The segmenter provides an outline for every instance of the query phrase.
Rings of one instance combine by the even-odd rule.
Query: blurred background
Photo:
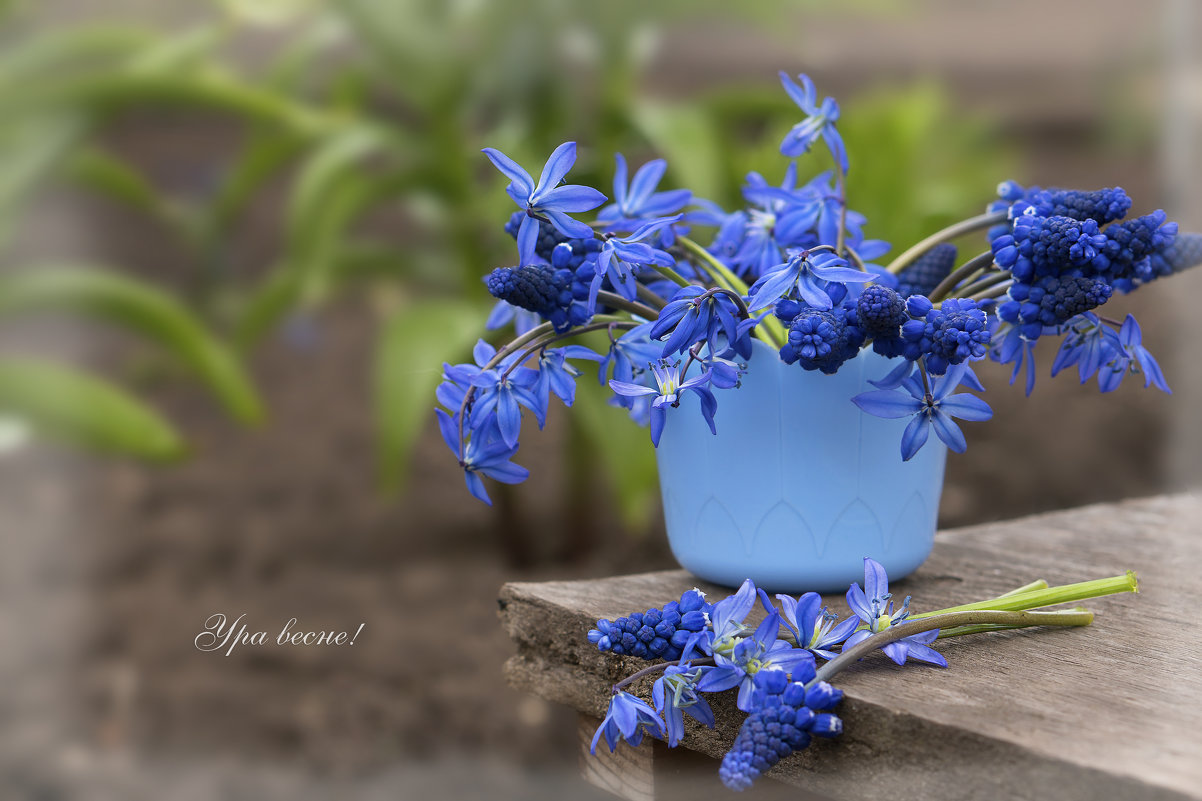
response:
[[[852,157],[849,203],[869,216],[868,234],[903,247],[948,222],[979,212],[1000,180],[1086,188],[1124,185],[1140,213],[1163,207],[1187,230],[1202,230],[1202,13],[1189,0],[978,3],[612,2],[440,0],[112,0],[0,1],[0,633],[0,771],[9,798],[158,798],[167,784],[175,798],[594,798],[576,779],[573,717],[506,688],[500,670],[511,649],[495,618],[495,593],[504,580],[582,577],[669,567],[648,436],[588,390],[571,417],[553,409],[545,432],[525,438],[519,461],[533,471],[527,484],[495,491],[493,510],[471,500],[431,415],[442,361],[464,361],[491,305],[480,276],[514,261],[503,182],[478,152],[489,145],[533,165],[565,139],[582,145],[573,180],[609,189],[615,150],[638,162],[663,154],[670,183],[733,207],[748,169],[777,182],[785,166],[775,148],[798,112],[779,89],[776,71],[806,72],[843,106],[842,129]],[[1184,274],[1111,304],[1136,315],[1175,392],[1169,397],[1130,380],[1111,396],[1046,373],[1053,354],[1040,348],[1041,379],[1029,400],[996,364],[981,365],[996,421],[968,427],[969,452],[950,461],[940,524],[947,527],[1195,486],[1202,478],[1202,372],[1191,352],[1202,333],[1196,305],[1202,274]],[[293,616],[304,629],[364,630],[352,648],[240,648],[230,656],[196,651],[192,640],[216,611],[273,633]]]

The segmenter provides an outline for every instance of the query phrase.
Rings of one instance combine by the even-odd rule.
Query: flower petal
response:
[[[533,180],[527,171],[499,150],[492,148],[484,148],[482,151],[498,170],[508,177],[515,189],[519,191],[523,197],[527,198],[533,193],[535,188]]]
[[[574,164],[576,157],[576,142],[565,142],[555,149],[545,164],[538,183],[533,192],[533,196],[540,198],[545,191],[554,187],[560,183]]]

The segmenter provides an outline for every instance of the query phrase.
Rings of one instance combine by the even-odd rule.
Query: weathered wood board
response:
[[[912,594],[915,612],[994,596],[1037,578],[1060,584],[1138,571],[1142,592],[1088,601],[1097,616],[1091,628],[1062,630],[1036,629],[943,640],[937,645],[951,665],[946,670],[920,665],[895,666],[880,653],[843,672],[835,682],[847,695],[839,711],[845,722],[845,735],[784,759],[770,774],[780,780],[833,798],[1016,799],[1202,799],[1202,629],[1197,620],[1202,591],[1202,496],[1182,495],[1100,505],[939,533],[933,556],[917,573],[891,587],[896,597]],[[647,663],[597,652],[584,636],[597,617],[614,617],[665,603],[698,582],[682,570],[584,581],[506,584],[500,594],[501,619],[519,648],[505,669],[512,684],[595,717],[603,716],[611,684]],[[694,750],[719,758],[733,739],[741,716],[731,703],[714,705],[720,724],[712,731],[693,725],[685,742]],[[841,613],[847,608],[841,597],[826,599]],[[701,585],[718,598],[728,591]],[[634,688],[649,699],[649,683]]]

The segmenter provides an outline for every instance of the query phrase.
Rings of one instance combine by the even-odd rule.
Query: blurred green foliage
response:
[[[777,182],[785,167],[776,145],[799,113],[768,74],[754,88],[728,87],[677,102],[651,98],[644,90],[660,24],[673,19],[732,17],[727,4],[686,2],[582,4],[551,0],[516,3],[344,0],[326,2],[219,0],[212,21],[172,34],[136,27],[96,25],[24,35],[20,24],[4,27],[0,72],[0,233],[13,230],[37,188],[55,180],[71,182],[146,214],[175,235],[209,291],[184,299],[100,271],[46,269],[41,278],[23,271],[0,289],[0,310],[68,309],[126,325],[191,368],[239,420],[259,417],[257,398],[232,349],[246,355],[284,322],[348,291],[371,292],[380,313],[374,406],[379,428],[380,472],[386,486],[402,484],[418,437],[431,425],[433,397],[443,361],[463,359],[480,332],[490,303],[479,277],[514,260],[514,246],[501,229],[512,208],[499,179],[478,152],[485,145],[499,147],[522,164],[538,164],[562,140],[578,139],[582,154],[572,179],[608,190],[615,150],[639,159],[662,153],[670,162],[668,181],[734,208],[745,172],[755,169]],[[846,99],[842,127],[853,161],[850,204],[870,217],[869,235],[903,244],[985,203],[1003,158],[981,123],[963,120],[935,87],[920,85]],[[109,130],[176,109],[230,122],[238,135],[210,189],[183,197],[164,190],[138,161],[109,147]],[[601,391],[585,390],[569,441],[577,461],[586,442],[628,525],[644,525],[655,506],[654,463],[645,435],[602,402]],[[102,431],[105,421],[55,418],[60,434],[142,455],[179,450],[178,437],[152,412],[107,383],[108,400],[93,407],[128,428],[140,413],[147,421],[146,442]],[[236,234],[281,184],[287,194],[276,220],[279,242],[265,268],[249,263]],[[737,12],[770,28],[787,3],[751,3]],[[37,404],[0,388],[0,412],[30,415]],[[48,367],[30,389],[69,381]]]

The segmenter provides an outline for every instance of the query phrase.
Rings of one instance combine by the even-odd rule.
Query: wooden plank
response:
[[[1195,600],[1202,595],[1202,496],[1173,496],[1096,506],[940,533],[933,557],[913,576],[894,585],[895,596],[913,595],[916,612],[987,597],[1041,577],[1054,585],[1138,570],[1142,593],[1097,599],[1088,604],[1098,615],[1089,630],[1021,630],[939,642],[951,668],[895,667],[879,654],[844,672],[836,682],[848,695],[841,709],[846,734],[781,762],[772,775],[831,797],[891,796],[960,799],[1056,797],[1060,799],[1202,799],[1202,631],[1193,620]],[[501,620],[519,647],[506,669],[513,684],[600,718],[604,713],[611,684],[646,663],[597,652],[584,637],[593,620],[660,605],[696,583],[685,571],[669,571],[579,582],[510,583],[501,590]],[[720,723],[715,732],[693,726],[686,741],[692,749],[718,758],[730,745],[741,717],[729,702],[715,707]],[[842,598],[829,597],[834,608],[846,609]],[[649,685],[634,688],[648,698]]]

